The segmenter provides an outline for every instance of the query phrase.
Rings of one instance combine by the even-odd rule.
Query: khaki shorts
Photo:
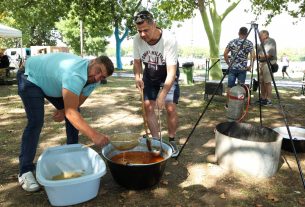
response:
[[[269,70],[267,62],[262,62],[264,63],[260,63],[260,82],[267,83],[271,83],[272,81],[271,75]],[[276,63],[276,61],[271,61],[271,65],[272,64]]]

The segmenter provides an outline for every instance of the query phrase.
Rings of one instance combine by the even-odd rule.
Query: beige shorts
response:
[[[271,83],[272,81],[271,75],[269,70],[267,62],[262,62],[264,63],[260,63],[260,82],[267,83]],[[271,61],[271,65],[272,64],[276,63],[276,61]]]

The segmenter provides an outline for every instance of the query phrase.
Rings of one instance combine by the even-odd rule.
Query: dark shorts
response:
[[[286,72],[286,71],[288,67],[289,66],[283,66],[282,68],[282,72]]]
[[[163,84],[160,86],[157,85],[157,86],[146,84],[144,84],[144,100],[156,100],[159,92],[161,87],[162,88],[163,88]],[[165,102],[172,102],[178,104],[178,102],[180,94],[180,89],[179,85],[177,81],[176,80],[168,93],[166,97]]]

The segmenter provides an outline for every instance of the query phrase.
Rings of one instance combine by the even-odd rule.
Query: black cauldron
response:
[[[293,127],[289,126],[289,128],[293,141],[295,149],[297,153],[304,153],[305,151],[305,129],[303,128],[297,127]],[[284,127],[280,127],[274,128],[274,131],[278,132],[283,137],[282,148],[282,149],[286,151],[293,152],[293,148],[292,145],[286,126],[282,126]]]
[[[147,188],[159,183],[164,171],[166,164],[167,160],[171,157],[172,153],[172,149],[167,143],[162,143],[163,152],[163,156],[164,160],[155,163],[145,164],[120,164],[112,161],[111,158],[116,155],[122,153],[122,151],[117,150],[110,144],[106,145],[102,150],[102,154],[106,161],[113,178],[119,185],[123,186],[128,189],[132,189],[137,190]],[[138,146],[128,151],[141,152],[148,152],[146,144],[146,138],[141,138]],[[160,141],[153,138],[151,143],[153,149],[159,150],[160,146]]]

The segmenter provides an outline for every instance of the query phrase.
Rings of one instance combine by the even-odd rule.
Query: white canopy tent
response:
[[[0,39],[3,38],[15,38],[19,39],[20,43],[20,47],[22,48],[22,31],[5,25],[0,23]],[[21,57],[23,57],[23,53],[21,49]]]
[[[0,23],[0,38],[21,38],[22,36],[22,32],[19,30],[5,25]]]

